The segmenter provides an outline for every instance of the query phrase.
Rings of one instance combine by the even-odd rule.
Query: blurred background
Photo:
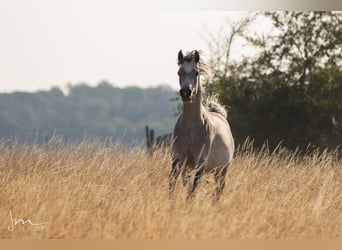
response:
[[[291,150],[297,147],[306,148],[309,144],[325,148],[334,148],[342,143],[342,11],[272,12],[163,10],[136,6],[132,9],[129,4],[122,1],[115,5],[110,1],[19,1],[1,1],[0,16],[1,41],[0,46],[0,138],[36,141],[44,143],[57,134],[68,140],[81,140],[85,138],[114,138],[126,143],[145,139],[145,126],[153,127],[156,136],[171,133],[179,112],[178,85],[176,57],[179,50],[202,50],[204,59],[210,64],[210,73],[201,79],[207,94],[217,93],[221,101],[229,110],[228,118],[237,144],[244,142],[247,137],[254,140],[257,147],[266,142],[272,149],[280,142]]]

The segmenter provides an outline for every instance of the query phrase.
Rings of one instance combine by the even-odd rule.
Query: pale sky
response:
[[[117,86],[136,86],[145,87],[167,84],[175,88],[178,87],[176,58],[179,50],[201,49],[208,59],[209,53],[205,39],[206,34],[205,27],[214,33],[228,20],[235,21],[245,16],[248,12],[189,11],[163,10],[136,6],[132,10],[129,5],[133,1],[111,1],[99,0],[95,1],[77,0],[0,0],[0,92],[48,90],[53,86],[65,87],[67,83],[76,84],[82,82],[95,86],[102,80],[106,80]],[[237,58],[249,50],[240,44],[236,44],[231,55]],[[267,29],[259,24],[260,30]]]

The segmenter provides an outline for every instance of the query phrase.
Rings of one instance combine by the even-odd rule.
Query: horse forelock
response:
[[[196,64],[197,68],[200,74],[204,74],[208,72],[208,65],[204,61],[202,58],[203,53],[200,49],[198,52],[200,56],[198,63]],[[184,57],[183,58],[182,62],[178,61],[178,65],[180,66],[185,62],[189,63],[190,62],[195,61],[196,54],[196,50],[192,50],[194,51],[188,51]]]

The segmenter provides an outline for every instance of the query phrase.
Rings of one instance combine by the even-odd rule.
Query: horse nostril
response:
[[[182,88],[180,91],[180,93],[181,97],[184,102],[189,102],[191,98],[191,89],[189,88]]]
[[[182,88],[180,91],[180,95],[183,97],[189,98],[191,96],[191,92],[192,93],[190,88]]]

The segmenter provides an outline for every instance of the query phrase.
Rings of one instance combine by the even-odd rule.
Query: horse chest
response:
[[[185,130],[185,133],[181,140],[181,142],[179,143],[182,154],[192,158],[199,154],[206,143],[206,136],[205,132],[199,131],[195,131],[191,129],[187,129],[189,130]]]
[[[200,120],[185,120],[184,117],[181,117],[176,126],[174,132],[175,139],[174,144],[174,149],[180,157],[184,159],[185,157],[189,161],[193,163],[195,158],[196,160],[203,150],[205,146],[210,144],[209,141],[209,133],[207,124]]]

